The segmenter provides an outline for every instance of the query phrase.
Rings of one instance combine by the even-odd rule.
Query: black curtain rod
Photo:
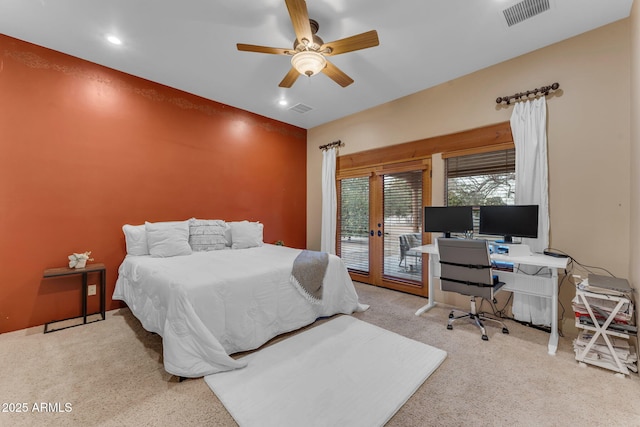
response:
[[[548,86],[545,86],[524,92],[514,94],[510,96],[499,97],[495,100],[497,104],[504,102],[508,105],[510,104],[512,99],[521,100],[521,98],[528,98],[531,94],[536,96],[540,94],[548,95],[550,91],[559,89],[559,83],[554,83]]]
[[[319,149],[324,150],[331,148],[335,146],[339,147],[344,145],[340,140],[323,145],[319,146]]]

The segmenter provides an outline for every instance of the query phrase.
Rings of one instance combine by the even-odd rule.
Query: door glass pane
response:
[[[342,179],[340,183],[341,193],[339,204],[340,233],[338,241],[340,255],[349,270],[368,273],[370,268],[369,263],[369,177],[363,177]]]
[[[385,175],[383,185],[384,215],[384,245],[383,276],[391,278],[420,282],[422,278],[422,253],[410,249],[422,245],[422,170],[416,171],[402,172]]]

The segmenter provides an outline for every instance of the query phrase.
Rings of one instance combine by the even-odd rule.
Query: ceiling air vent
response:
[[[301,103],[299,103],[288,109],[299,113],[305,113],[313,109],[312,108],[312,107],[305,105]]]
[[[503,13],[509,27],[510,27],[532,17],[537,15],[550,9],[549,0],[524,0],[504,10]]]

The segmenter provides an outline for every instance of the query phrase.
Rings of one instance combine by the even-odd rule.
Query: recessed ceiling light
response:
[[[107,40],[111,43],[115,45],[121,45],[122,43],[122,41],[117,37],[113,35],[108,35],[107,38]]]
[[[284,106],[288,105],[288,101],[285,99],[281,99],[278,101],[279,105]]]

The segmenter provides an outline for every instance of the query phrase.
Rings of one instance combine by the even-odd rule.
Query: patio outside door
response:
[[[364,172],[361,176],[340,177],[338,185],[338,226],[337,253],[342,257],[353,279],[362,282],[426,296],[427,288],[423,284],[427,274],[423,256],[409,248],[422,245],[423,238],[422,227],[422,213],[425,200],[430,200],[430,164],[428,160],[423,161],[389,165]]]

